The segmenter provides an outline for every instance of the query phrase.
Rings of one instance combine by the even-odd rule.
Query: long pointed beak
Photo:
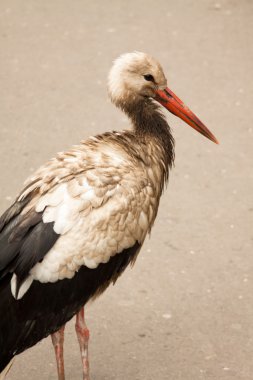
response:
[[[167,109],[174,114],[183,120],[189,125],[203,135],[215,143],[220,144],[216,138],[210,131],[198,118],[171,90],[167,88],[163,90],[157,90],[155,99],[163,105]]]

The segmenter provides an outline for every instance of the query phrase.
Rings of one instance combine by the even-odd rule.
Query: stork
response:
[[[152,56],[139,52],[122,54],[114,63],[108,77],[108,90],[111,101],[129,117],[132,126],[130,130],[108,132],[89,138],[65,152],[60,153],[40,168],[27,181],[13,204],[0,218],[0,369],[3,379],[12,358],[51,334],[56,354],[59,380],[64,380],[63,345],[65,324],[76,314],[76,329],[81,350],[84,380],[89,380],[88,349],[88,330],[85,324],[83,307],[89,300],[98,296],[111,284],[115,282],[129,264],[133,264],[147,235],[151,230],[156,217],[160,198],[174,160],[174,140],[169,126],[160,108],[160,104],[212,141],[218,143],[216,138],[167,86],[167,81],[161,66]]]

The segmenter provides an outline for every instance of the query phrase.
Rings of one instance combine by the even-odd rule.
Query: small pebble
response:
[[[172,315],[167,313],[168,314],[164,314],[161,316],[165,319],[171,319]]]

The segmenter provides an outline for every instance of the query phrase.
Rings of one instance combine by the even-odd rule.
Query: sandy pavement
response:
[[[253,118],[252,107],[253,97],[252,74],[253,48],[252,40],[253,2],[245,0],[178,0],[93,1],[81,0],[0,0],[0,143],[1,161],[0,210],[4,210],[14,198],[26,177],[49,157],[92,134],[116,128],[125,128],[128,124],[127,119],[108,102],[106,91],[106,78],[113,59],[123,52],[137,50],[151,53],[161,61],[168,78],[169,85],[191,108],[220,140],[221,145],[217,146],[196,133],[172,115],[167,114],[176,139],[176,160],[151,238],[147,240],[134,268],[128,269],[121,279],[93,304],[87,307],[87,320],[91,333],[90,351],[92,380],[253,380]],[[18,357],[7,380],[20,380],[29,379],[52,380],[57,378],[51,339],[45,339],[36,346]],[[66,335],[66,379],[77,380],[82,378],[78,349],[73,323],[69,323]]]

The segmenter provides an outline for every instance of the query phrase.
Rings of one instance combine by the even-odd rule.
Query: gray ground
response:
[[[87,320],[91,333],[90,351],[92,380],[169,380],[227,379],[244,380],[253,379],[253,230],[253,180],[252,71],[253,49],[252,40],[253,2],[249,0],[226,0],[218,2],[210,0],[107,1],[55,0],[0,0],[1,43],[0,80],[0,130],[1,168],[0,206],[2,211],[9,205],[26,177],[36,168],[55,153],[92,134],[112,129],[127,127],[128,123],[124,116],[107,101],[106,76],[113,59],[123,52],[139,50],[151,53],[160,60],[168,77],[169,85],[200,117],[221,141],[221,145],[217,146],[196,133],[172,115],[167,114],[176,139],[176,164],[171,174],[169,186],[163,197],[158,217],[151,238],[147,240],[135,267],[126,271],[115,287],[111,287],[101,298],[87,308]],[[7,379],[57,379],[51,340],[47,339],[17,358]],[[81,379],[80,361],[73,323],[69,323],[66,335],[66,365],[67,379]]]

